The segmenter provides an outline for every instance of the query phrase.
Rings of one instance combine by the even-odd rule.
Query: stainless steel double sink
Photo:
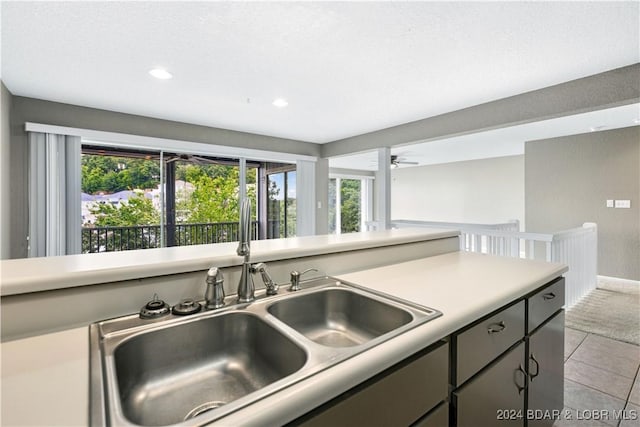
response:
[[[168,316],[154,320],[142,320],[136,315],[98,322],[90,326],[91,394],[90,425],[193,426],[207,424],[328,368],[441,315],[439,311],[421,306],[329,277],[303,282],[303,289],[295,292],[282,291],[279,295],[264,297],[250,303],[234,304],[231,296],[226,307],[189,316]]]

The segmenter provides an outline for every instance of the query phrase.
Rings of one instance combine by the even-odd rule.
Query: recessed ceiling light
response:
[[[634,118],[634,123],[636,124],[640,124],[640,118],[636,118],[635,120]]]
[[[605,129],[606,127],[605,125],[601,125],[599,126],[594,126],[590,128],[590,131],[593,132],[599,131]]]
[[[279,108],[283,108],[288,106],[288,103],[286,99],[282,98],[278,98],[274,100],[272,104],[273,105]]]
[[[170,79],[174,76],[170,73],[164,69],[158,68],[154,68],[149,71],[149,74],[156,78],[165,80],[166,79]]]

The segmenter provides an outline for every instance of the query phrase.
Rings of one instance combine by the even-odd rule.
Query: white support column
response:
[[[390,176],[391,156],[389,147],[378,148],[378,170],[376,174],[376,197],[377,201],[376,206],[376,220],[378,224],[378,229],[382,230],[390,228],[391,215],[390,198],[390,191],[391,183]]]
[[[369,192],[371,183],[369,179],[361,179],[360,206],[361,220],[360,227],[360,231],[367,231],[366,224],[369,220],[370,216],[370,203],[369,205],[370,196]]]

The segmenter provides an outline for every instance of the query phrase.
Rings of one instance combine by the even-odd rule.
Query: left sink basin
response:
[[[159,426],[174,425],[233,403],[244,396],[260,390],[292,374],[302,368],[307,360],[307,353],[282,333],[253,314],[241,312],[229,312],[217,316],[201,318],[124,337],[114,336],[107,342],[105,364],[110,378],[114,379],[110,392],[113,396],[112,403],[120,408],[115,412],[122,415],[130,424],[146,426]],[[119,425],[126,420],[110,419],[110,424]]]

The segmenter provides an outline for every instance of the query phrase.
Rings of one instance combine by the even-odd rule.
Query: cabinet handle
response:
[[[535,373],[530,373],[529,375],[530,381],[531,381],[539,375],[539,370],[540,368],[539,363],[535,358],[533,354],[531,354],[530,359],[532,361],[535,363]]]
[[[548,292],[550,293],[543,294],[543,296],[542,296],[544,300],[550,300],[555,298],[557,296],[552,292]]]
[[[504,321],[499,321],[501,322],[490,324],[487,329],[488,333],[488,334],[497,333],[501,332],[506,329],[506,325],[505,325]]]
[[[523,370],[522,365],[519,365],[518,370],[517,368],[514,372],[514,383],[516,386],[518,390],[518,394],[520,395],[526,388],[526,381],[527,375],[525,371]],[[523,385],[521,386],[518,382],[518,373],[522,374],[523,381]]]

